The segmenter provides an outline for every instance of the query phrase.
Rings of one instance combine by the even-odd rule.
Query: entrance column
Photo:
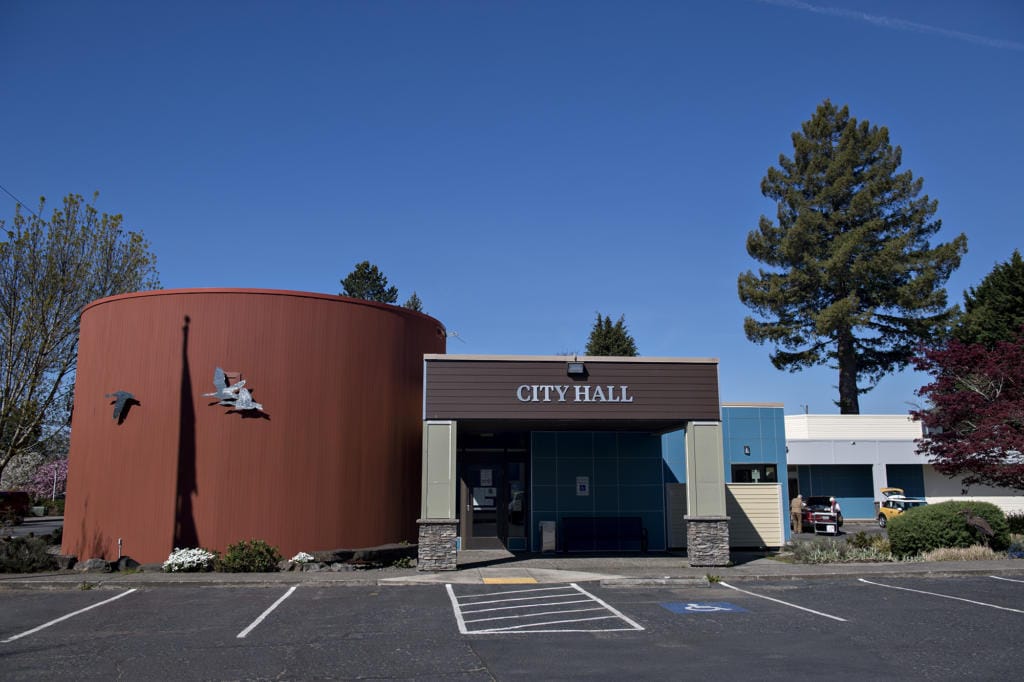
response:
[[[423,428],[423,453],[421,507],[421,518],[417,521],[419,529],[417,569],[421,571],[455,570],[457,559],[456,539],[458,532],[458,519],[456,515],[456,439],[457,423],[453,421],[425,421]]]
[[[729,518],[726,514],[724,458],[721,422],[690,422],[686,428],[686,455],[687,513],[685,517],[687,528],[688,557],[690,566],[724,566],[729,564]]]

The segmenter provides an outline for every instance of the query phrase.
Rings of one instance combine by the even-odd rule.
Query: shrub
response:
[[[1006,515],[1007,522],[1009,531],[1011,534],[1024,535],[1024,512],[1014,512]]]
[[[964,547],[942,548],[931,550],[921,555],[922,560],[930,562],[939,561],[966,561],[989,560],[1004,558],[1003,556],[985,545],[974,545],[969,547]]]
[[[180,549],[176,548],[170,554],[168,558],[162,565],[164,572],[199,572],[212,570],[217,557],[217,553],[200,548],[192,548]]]
[[[25,573],[54,570],[57,568],[56,558],[47,552],[48,544],[44,538],[34,537],[20,537],[7,540],[0,540],[0,573]]]
[[[225,572],[274,572],[278,570],[278,564],[282,558],[277,548],[272,546],[261,540],[254,539],[249,541],[243,541],[229,546],[224,554],[217,562],[217,570]]]
[[[990,503],[967,501],[949,501],[941,503],[914,508],[889,520],[888,533],[893,553],[902,556],[919,555],[934,549],[953,547],[967,547],[987,541],[988,546],[997,551],[1005,550],[1009,545],[1009,533],[1004,513],[995,505]],[[967,525],[966,512],[983,518],[995,533],[989,539],[979,530]]]
[[[1008,558],[1024,558],[1024,535],[1013,534],[1007,551]]]
[[[888,540],[880,536],[871,536],[861,533],[851,537],[856,538],[853,542],[830,539],[823,541],[797,541],[790,545],[794,562],[814,564],[862,562],[888,562],[897,560],[890,550]]]

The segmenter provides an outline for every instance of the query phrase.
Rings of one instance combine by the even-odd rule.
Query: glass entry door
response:
[[[461,531],[463,547],[467,549],[525,549],[528,507],[525,452],[510,452],[502,449],[496,452],[466,451],[460,454],[460,473]]]

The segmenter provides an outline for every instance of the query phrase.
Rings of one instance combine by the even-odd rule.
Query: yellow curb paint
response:
[[[531,577],[497,577],[495,578],[483,578],[482,581],[485,584],[536,584],[537,580]]]

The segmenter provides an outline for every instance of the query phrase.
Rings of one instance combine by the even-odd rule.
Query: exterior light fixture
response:
[[[744,445],[743,448],[743,454],[749,457],[751,453],[751,449],[749,445]]]
[[[584,362],[573,361],[567,363],[567,375],[572,376],[585,376],[587,372]]]

